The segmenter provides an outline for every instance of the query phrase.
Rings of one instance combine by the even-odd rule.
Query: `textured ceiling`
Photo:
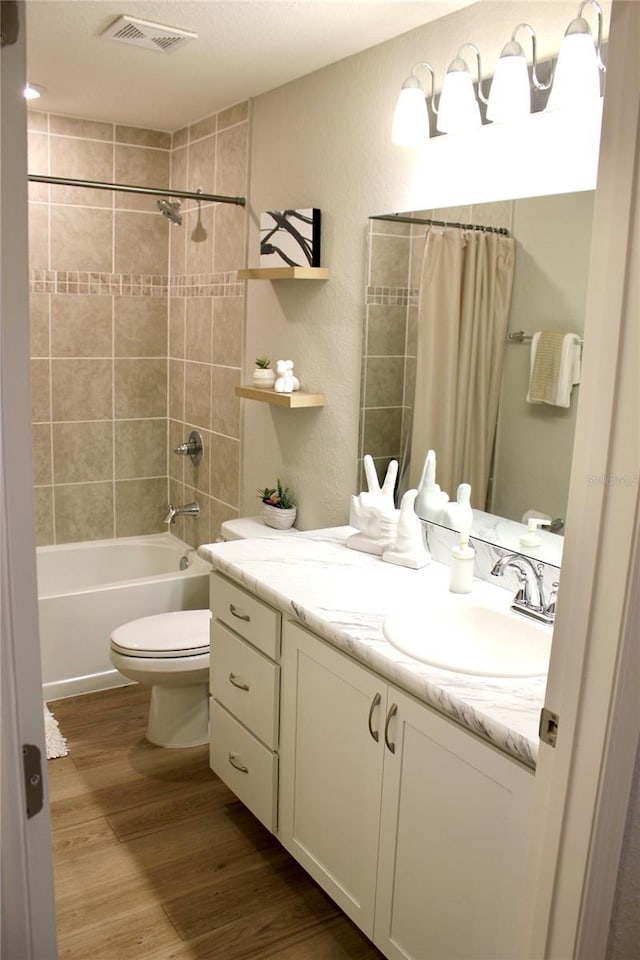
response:
[[[470,4],[473,0],[343,0],[117,0],[27,0],[27,52],[29,81],[47,87],[47,93],[33,106],[37,109],[171,131],[235,103],[260,94]],[[123,13],[198,33],[198,39],[168,54],[101,39],[100,33]]]

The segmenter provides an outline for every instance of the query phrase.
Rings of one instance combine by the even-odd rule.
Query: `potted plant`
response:
[[[253,374],[253,386],[263,389],[272,389],[275,381],[275,373],[270,364],[270,360],[264,353],[255,359],[255,368]]]
[[[297,510],[288,487],[284,487],[278,478],[276,488],[267,487],[258,490],[258,494],[263,504],[262,511],[263,522],[268,526],[277,529],[287,529],[292,526],[296,518]]]

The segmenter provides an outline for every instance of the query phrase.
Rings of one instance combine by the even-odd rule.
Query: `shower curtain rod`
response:
[[[245,206],[246,202],[245,197],[237,197],[209,194],[198,192],[137,186],[125,184],[80,180],[58,177],[29,174],[28,180],[33,182],[85,188],[98,189],[155,196],[216,202]]]
[[[427,218],[418,218],[393,214],[387,215],[378,215],[370,216],[369,219],[413,224],[430,225],[449,227],[471,230],[475,230],[509,236],[509,229],[502,227],[496,227],[474,224],[466,224],[458,222],[444,221]]]

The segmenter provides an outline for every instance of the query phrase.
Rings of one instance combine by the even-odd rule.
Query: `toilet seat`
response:
[[[155,615],[128,622],[117,628],[111,633],[111,649],[124,656],[153,659],[172,658],[185,658],[209,653],[210,645],[210,626],[211,612],[207,610],[190,610]]]

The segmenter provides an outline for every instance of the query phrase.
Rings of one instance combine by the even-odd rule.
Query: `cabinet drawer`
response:
[[[275,833],[277,825],[277,755],[265,747],[221,706],[213,698],[210,702],[210,767],[270,831]]]
[[[210,688],[214,697],[271,749],[276,749],[278,740],[279,698],[279,678],[280,668],[253,647],[235,635],[219,622],[214,621],[212,629]]]
[[[280,614],[257,598],[217,573],[212,573],[210,595],[213,615],[272,659],[278,659],[280,648]]]

